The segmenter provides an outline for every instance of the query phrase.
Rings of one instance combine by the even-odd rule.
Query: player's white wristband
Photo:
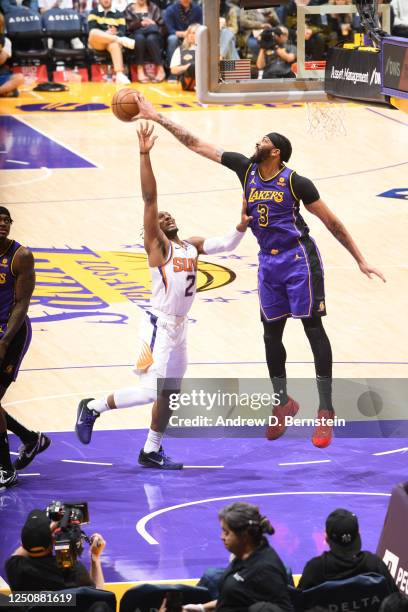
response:
[[[246,232],[239,232],[238,230],[234,230],[234,231],[227,235],[223,237],[218,237],[208,238],[204,240],[203,246],[203,250],[205,254],[214,254],[227,251],[232,251],[238,246]]]

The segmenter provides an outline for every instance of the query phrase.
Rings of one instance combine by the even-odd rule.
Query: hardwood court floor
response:
[[[138,383],[131,372],[139,319],[150,288],[141,237],[143,203],[141,199],[136,125],[119,122],[108,109],[114,86],[103,84],[71,85],[67,94],[35,94],[29,90],[14,100],[2,100],[0,123],[2,142],[0,177],[3,203],[10,208],[15,221],[11,236],[32,248],[37,260],[37,286],[31,310],[34,332],[33,341],[16,384],[8,392],[6,402],[11,412],[35,429],[72,431],[78,399]],[[385,272],[387,284],[365,278],[360,272],[351,257],[321,224],[304,211],[325,262],[328,317],[324,323],[333,345],[336,377],[406,377],[408,363],[407,298],[407,115],[383,107],[349,104],[345,107],[347,135],[329,140],[313,139],[307,132],[306,110],[304,105],[199,107],[192,94],[182,94],[176,85],[141,86],[142,91],[174,119],[212,143],[250,155],[258,138],[270,131],[280,131],[290,137],[295,151],[289,165],[314,180],[324,200],[344,222],[368,260]],[[248,233],[236,254],[202,258],[209,263],[200,277],[201,286],[211,277],[210,289],[199,293],[191,313],[188,377],[267,377],[256,290],[256,241]],[[172,212],[178,221],[181,237],[221,235],[231,230],[239,219],[241,188],[234,173],[185,149],[168,133],[157,126],[159,137],[152,156],[158,184],[159,206]],[[285,334],[290,377],[310,377],[314,375],[311,353],[299,321],[289,321]],[[105,415],[99,428],[146,427],[149,407]],[[118,275],[139,285],[129,295],[109,285],[109,279]],[[391,189],[405,189],[405,198],[380,196]]]

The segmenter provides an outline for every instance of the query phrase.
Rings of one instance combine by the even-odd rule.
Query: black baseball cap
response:
[[[29,552],[30,556],[42,556],[52,543],[52,536],[50,526],[50,521],[45,511],[38,509],[34,509],[29,514],[21,532],[21,539],[23,548]]]
[[[283,162],[287,162],[290,158],[292,153],[292,147],[291,143],[288,138],[278,133],[273,132],[266,135],[271,141],[275,147],[280,150],[280,157]]]
[[[353,513],[345,509],[340,508],[332,512],[326,519],[326,531],[328,543],[333,553],[341,555],[354,555],[361,551],[361,539],[359,531],[359,526],[357,516]]]

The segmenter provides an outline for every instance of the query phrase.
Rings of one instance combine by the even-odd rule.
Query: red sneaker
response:
[[[275,407],[272,411],[272,415],[278,418],[278,423],[274,425],[268,425],[266,432],[266,436],[268,440],[274,440],[282,436],[286,430],[285,419],[286,416],[295,416],[299,409],[299,404],[295,400],[288,396],[288,401],[282,406],[280,405]]]
[[[325,448],[329,446],[332,440],[333,436],[333,426],[326,423],[317,426],[312,436],[312,441],[313,445],[319,448]],[[334,411],[324,410],[319,410],[317,416],[319,420],[326,419],[334,419],[335,415]]]

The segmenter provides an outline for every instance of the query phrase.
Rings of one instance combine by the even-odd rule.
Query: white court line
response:
[[[34,168],[29,168],[32,170],[44,170],[46,171],[44,175],[31,179],[25,181],[21,181],[9,183],[2,184],[2,187],[11,187],[29,184],[40,181],[48,179],[51,176],[52,172],[51,170],[45,167],[41,167],[40,169]]]
[[[8,588],[8,585],[2,577],[0,575],[0,589],[4,589]]]
[[[98,462],[89,461],[75,460],[71,460],[68,459],[64,460],[60,460],[63,462],[80,464],[99,465],[111,466],[113,465],[112,463]]]
[[[222,465],[184,465],[183,468],[197,468],[216,469],[220,469],[226,467]]]
[[[296,465],[317,464],[331,462],[331,460],[327,459],[325,460],[303,461],[297,462],[290,462],[280,463],[277,465],[281,466]]]
[[[14,455],[18,456],[20,454],[18,452],[14,452],[10,451],[10,455]]]
[[[171,98],[172,96],[169,94],[156,87],[151,86],[149,89],[150,90],[154,91],[160,95],[164,96],[165,97]]]
[[[18,400],[13,402],[3,403],[2,406],[10,406],[22,404],[37,401],[56,399],[67,397],[83,396],[88,395],[91,393],[95,393],[95,390],[91,391],[80,391],[75,393],[63,394],[44,396],[40,396],[23,400]],[[98,394],[108,393],[112,390],[110,389],[106,390],[98,391]]]
[[[38,473],[20,473],[19,472],[18,477],[33,476],[39,476],[42,474]]]
[[[204,499],[184,503],[160,509],[142,517],[136,524],[136,530],[142,538],[152,545],[157,545],[160,543],[152,537],[146,530],[146,524],[153,518],[167,512],[178,509],[201,504],[227,500],[260,497],[282,496],[291,495],[350,495],[371,496],[390,497],[391,493],[359,492],[354,492],[348,491],[344,492],[328,491],[306,491],[304,492],[281,492],[244,494]]]
[[[50,140],[58,144],[71,152],[75,155],[83,159],[97,168],[100,166],[94,162],[87,157],[82,154],[75,151],[70,147],[66,144],[60,141],[53,136],[48,134],[41,130],[37,127],[35,127],[23,119],[22,119],[20,115],[16,115],[13,117],[35,131],[43,135]]]
[[[6,162],[14,163],[24,165],[30,165],[29,162],[21,161],[18,160],[6,159]]]
[[[406,448],[402,448],[388,451],[373,453],[373,456],[379,456],[391,454],[400,452],[404,452],[408,451],[408,447],[404,447]]]

